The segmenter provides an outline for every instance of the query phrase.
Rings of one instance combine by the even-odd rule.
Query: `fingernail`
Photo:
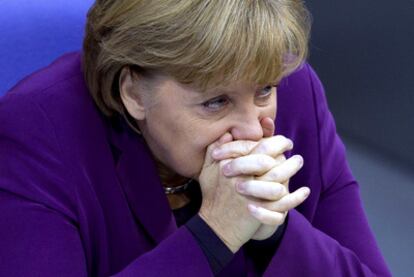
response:
[[[304,187],[303,193],[303,197],[306,198],[310,195],[310,189],[306,187],[305,189]]]
[[[224,164],[223,171],[224,175],[228,176],[231,175],[232,171],[231,167],[231,163],[230,162],[228,163],[225,165]]]
[[[257,215],[259,213],[258,209],[259,208],[251,204],[248,204],[248,208],[250,212],[254,215]]]
[[[214,149],[212,153],[212,157],[216,159],[219,158],[219,157],[221,153],[220,149],[216,148],[217,149]]]
[[[275,186],[273,189],[275,194],[280,194],[282,192],[283,188],[279,186]]]
[[[296,155],[298,156],[295,156],[296,160],[297,160],[299,167],[302,167],[304,163],[303,159],[300,155]]]
[[[246,190],[246,185],[243,183],[238,183],[237,186],[237,191],[241,193],[244,193]]]

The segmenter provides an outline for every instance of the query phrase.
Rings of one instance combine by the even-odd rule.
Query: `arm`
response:
[[[312,69],[307,67],[313,96],[318,128],[318,135],[320,174],[322,182],[322,186],[314,217],[310,220],[296,210],[290,210],[289,215],[289,220],[282,240],[276,253],[272,259],[266,271],[264,276],[273,276],[277,275],[290,276],[391,276],[381,255],[367,221],[361,202],[358,186],[351,173],[346,161],[344,147],[336,133],[334,121],[328,109],[322,85]]]
[[[90,251],[86,245],[87,240],[80,231],[80,226],[77,207],[76,186],[73,181],[68,165],[62,155],[52,124],[47,115],[34,102],[19,95],[10,95],[0,100],[0,269],[1,275],[8,276],[78,276],[110,276],[111,266],[105,253],[100,253],[101,247],[96,246]],[[199,276],[213,276],[212,272],[204,253],[187,227],[183,226],[157,246],[134,260],[120,272],[113,276],[190,276],[195,274]]]
[[[80,235],[75,223],[64,215],[43,205],[0,190],[0,272],[5,276],[50,276],[108,276],[108,272],[102,271],[102,268],[96,265],[88,270],[87,260]],[[117,277],[132,276],[191,276],[195,274],[199,276],[213,276],[210,267],[202,251],[187,228],[182,227],[152,250],[139,257],[119,273],[111,276]]]

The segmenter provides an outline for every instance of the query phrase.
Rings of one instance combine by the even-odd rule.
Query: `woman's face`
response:
[[[214,142],[226,132],[231,133],[234,140],[259,140],[264,136],[260,120],[265,117],[275,119],[276,111],[276,87],[272,84],[265,86],[257,86],[240,82],[221,88],[204,92],[199,92],[194,89],[180,84],[171,78],[165,77],[159,78],[155,89],[150,94],[145,92],[140,95],[144,98],[139,104],[142,109],[142,116],[138,116],[138,125],[154,156],[165,165],[180,175],[197,179],[202,167],[207,146]]]

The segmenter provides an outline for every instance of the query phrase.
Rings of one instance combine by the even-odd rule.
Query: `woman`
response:
[[[304,64],[308,34],[307,13],[300,1],[238,1],[100,0],[89,11],[83,52],[68,54],[18,84],[0,101],[0,154],[1,270],[3,276],[262,276],[356,276],[389,275],[362,210],[358,187],[347,165],[343,146],[338,137],[319,80],[309,65]]]

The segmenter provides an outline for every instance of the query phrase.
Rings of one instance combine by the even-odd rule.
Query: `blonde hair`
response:
[[[97,105],[106,116],[121,114],[125,116],[125,111],[120,98],[118,86],[119,73],[124,66],[133,66],[141,71],[152,70],[163,72],[183,84],[189,84],[203,90],[238,80],[263,84],[278,82],[282,77],[296,69],[306,59],[310,22],[308,13],[302,2],[297,0],[97,0],[89,11],[84,42],[83,65],[87,84]]]

